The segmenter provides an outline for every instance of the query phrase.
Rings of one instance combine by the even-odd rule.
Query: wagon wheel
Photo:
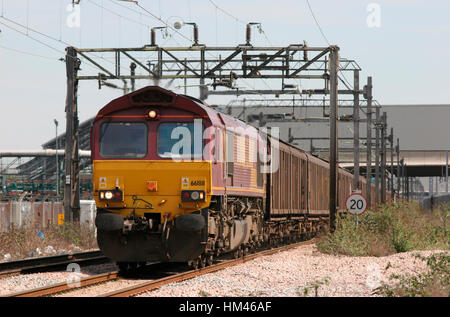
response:
[[[198,260],[200,267],[203,268],[206,266],[206,256],[204,255],[202,255]]]
[[[234,259],[237,259],[239,256],[239,250],[236,250],[233,254]]]
[[[207,266],[211,266],[213,263],[213,261],[214,259],[212,254],[208,255],[206,258],[206,262]]]
[[[199,262],[198,259],[194,259],[193,261],[192,259],[190,266],[191,264],[191,267],[195,270],[197,270],[199,266]]]

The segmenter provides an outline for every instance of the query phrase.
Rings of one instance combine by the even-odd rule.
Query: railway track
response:
[[[69,263],[76,263],[83,266],[97,264],[101,264],[109,262],[109,259],[104,256],[100,250],[95,251],[79,252],[78,253],[41,257],[0,263],[0,278],[3,278],[16,275],[28,273],[33,273],[53,271],[66,268]]]
[[[253,254],[250,254],[240,258],[231,260],[225,260],[207,267],[180,273],[152,281],[142,283],[137,285],[103,294],[101,297],[126,297],[133,296],[138,294],[156,289],[164,285],[172,283],[179,282],[199,276],[221,270],[225,268],[250,261],[262,256],[266,256],[297,247],[314,243],[314,239],[310,240],[304,241],[258,252]]]
[[[27,290],[5,295],[5,297],[39,297],[53,295],[58,293],[72,290],[77,288],[89,286],[117,279],[119,278],[119,271],[110,272],[96,275],[90,277],[79,279],[79,286],[73,286],[66,282],[58,283],[43,287]]]
[[[309,240],[283,246],[246,255],[238,259],[226,260],[222,260],[215,264],[206,267],[193,270],[178,272],[165,272],[159,271],[156,275],[167,274],[171,275],[153,279],[133,286],[131,286],[102,294],[98,297],[127,297],[136,295],[145,292],[153,290],[165,285],[190,279],[199,276],[221,270],[225,268],[250,261],[259,257],[273,254],[300,246],[311,244],[314,242],[314,239]],[[63,292],[72,291],[84,287],[92,286],[100,283],[107,282],[124,278],[118,271],[114,271],[80,279],[79,286],[75,287],[65,282],[55,284],[43,287],[14,293],[6,295],[6,297],[30,297],[51,296]],[[165,263],[155,263],[152,268],[163,267]]]

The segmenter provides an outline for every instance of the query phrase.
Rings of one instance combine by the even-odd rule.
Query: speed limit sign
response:
[[[353,193],[347,198],[346,203],[346,207],[349,213],[355,215],[360,215],[364,213],[366,211],[367,207],[367,201],[363,195],[359,193]]]

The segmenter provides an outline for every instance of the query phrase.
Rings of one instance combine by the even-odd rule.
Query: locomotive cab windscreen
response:
[[[99,143],[99,148],[100,156],[104,158],[136,158],[134,159],[144,158],[148,152],[148,128],[145,122],[105,122],[100,126]]]

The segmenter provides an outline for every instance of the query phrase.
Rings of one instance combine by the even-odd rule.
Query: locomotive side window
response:
[[[198,122],[171,122],[169,123],[160,123],[158,130],[158,137],[157,141],[158,155],[163,158],[195,158],[200,159],[202,158],[203,144],[203,126],[201,122],[197,123]]]
[[[106,122],[101,125],[99,142],[100,148],[100,155],[105,158],[144,158],[147,154],[147,136],[148,138],[147,126],[145,123],[129,122]]]

